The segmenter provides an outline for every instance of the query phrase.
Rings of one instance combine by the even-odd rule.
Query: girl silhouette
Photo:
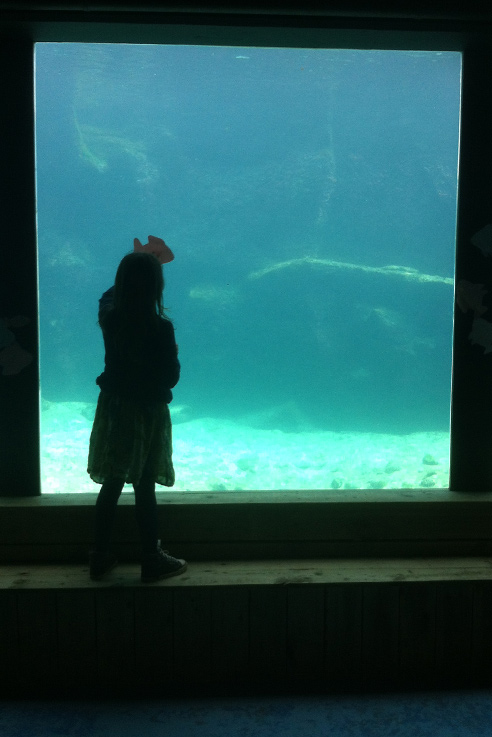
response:
[[[105,369],[96,380],[100,390],[89,446],[88,473],[95,482],[102,484],[95,506],[95,549],[90,552],[90,578],[98,581],[117,564],[117,559],[109,549],[118,500],[125,483],[132,483],[135,494],[135,510],[142,545],[141,578],[144,583],[180,574],[186,570],[187,562],[173,557],[160,548],[155,482],[172,488],[175,478],[172,457],[172,428],[168,404],[172,401],[172,388],[178,383],[180,371],[173,325],[164,314],[163,301],[164,282],[161,264],[173,259],[162,255],[162,249],[152,253],[135,240],[135,252],[126,255],[119,264],[114,284],[99,300],[99,322],[103,334],[105,350]]]

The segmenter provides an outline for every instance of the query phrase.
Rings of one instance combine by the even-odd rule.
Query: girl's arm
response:
[[[99,323],[105,315],[113,306],[114,284],[112,287],[103,293],[102,297],[99,300],[99,310],[98,315]]]
[[[168,387],[172,388],[178,383],[180,376],[180,363],[178,359],[178,354],[173,325],[170,321],[165,320],[162,324],[163,334],[163,339],[160,350],[160,369],[161,375]]]

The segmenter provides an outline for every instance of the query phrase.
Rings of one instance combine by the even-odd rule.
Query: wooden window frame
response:
[[[8,282],[1,306],[16,314],[25,311],[34,318],[24,338],[35,356],[32,367],[10,381],[0,376],[0,437],[0,513],[5,531],[0,542],[0,561],[7,562],[82,560],[91,544],[94,494],[40,495],[39,448],[39,381],[37,361],[37,259],[36,255],[33,82],[32,57],[35,42],[153,43],[392,49],[460,51],[463,57],[460,172],[456,264],[456,277],[492,283],[492,266],[469,246],[470,237],[492,218],[488,194],[492,189],[492,146],[487,132],[492,129],[492,94],[487,76],[492,60],[488,26],[475,17],[461,19],[398,17],[364,17],[348,12],[303,15],[301,11],[174,13],[163,8],[159,11],[0,11],[1,60],[6,74],[0,85],[4,104],[9,103],[13,119],[0,126],[5,145],[0,157],[0,170],[13,184],[0,206],[5,225],[0,252],[0,280],[6,272]],[[489,467],[489,449],[492,445],[492,390],[488,379],[491,359],[469,343],[470,317],[456,313],[454,328],[452,392],[450,490],[427,489],[372,491],[188,493],[158,492],[163,540],[178,553],[195,559],[422,556],[489,555],[492,545],[488,522],[492,473]],[[125,559],[132,560],[139,546],[130,495],[122,499],[115,539]],[[11,246],[22,238],[22,254]]]

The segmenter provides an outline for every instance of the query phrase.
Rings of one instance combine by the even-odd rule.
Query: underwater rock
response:
[[[43,237],[41,246],[46,257],[46,262],[50,267],[61,268],[70,268],[76,270],[93,269],[93,258],[87,245],[79,239],[75,238],[68,239],[62,234],[54,232],[50,232]]]
[[[292,400],[281,404],[273,406],[267,409],[244,415],[239,418],[240,424],[255,428],[269,430],[274,429],[289,433],[308,432],[312,430],[312,425],[309,420],[300,407],[297,402]]]
[[[40,404],[42,413],[43,412],[47,412],[51,407],[53,403],[43,397],[41,397]]]
[[[177,405],[171,404],[169,407],[172,421],[174,425],[175,424],[184,423],[189,421],[192,419],[191,414],[191,408],[187,405]]]
[[[394,473],[395,472],[401,470],[401,466],[393,461],[389,461],[385,466],[384,468],[384,472],[388,474]]]
[[[108,167],[107,159],[100,154],[102,153],[96,154],[95,152],[90,146],[87,140],[90,136],[90,126],[85,136],[82,128],[79,124],[75,115],[74,117],[74,121],[78,139],[79,157],[87,164],[91,166],[101,173],[105,172]]]
[[[226,485],[223,482],[211,480],[209,482],[209,489],[212,491],[226,491],[228,490]]]
[[[223,286],[209,285],[199,285],[190,289],[189,296],[191,299],[198,300],[213,307],[219,305],[225,305],[237,300],[237,292],[235,288],[230,285]]]
[[[435,482],[433,478],[429,477],[424,477],[421,481],[419,485],[420,487],[425,488],[431,488],[436,486]]]
[[[424,479],[431,478],[436,476],[436,471],[435,471],[431,470],[433,471],[428,471],[423,477]]]
[[[41,403],[41,425],[43,433],[56,432],[74,432],[85,428],[89,428],[93,420],[96,407],[96,403],[84,402],[70,402],[64,401],[60,402],[50,401],[42,398]]]
[[[246,472],[251,471],[251,472],[255,471],[258,460],[256,456],[252,455],[248,455],[238,458],[236,461],[236,465],[239,470]]]
[[[319,268],[358,271],[374,274],[378,274],[403,277],[407,280],[423,283],[441,283],[454,286],[454,277],[444,277],[437,275],[431,275],[422,273],[411,267],[395,265],[376,267],[346,262],[342,262],[330,259],[322,259],[310,256],[305,256],[275,263],[261,269],[251,272],[248,276],[249,279],[258,279],[270,273],[292,267],[297,267],[303,265],[309,265]]]
[[[343,480],[339,478],[334,477],[331,482],[330,487],[335,490],[338,489],[342,488],[343,484]]]
[[[92,423],[94,419],[96,407],[96,404],[90,403],[81,403],[79,409],[79,414]]]
[[[425,454],[421,462],[425,465],[439,465],[439,464],[431,454]]]
[[[146,145],[141,141],[131,139],[121,134],[117,131],[80,123],[74,111],[74,123],[77,135],[77,141],[80,159],[100,173],[105,173],[108,169],[110,160],[122,155],[135,162],[137,174],[142,181],[154,181],[158,176],[158,171],[149,161],[146,150]]]
[[[402,319],[400,314],[394,310],[384,307],[374,307],[366,309],[363,319],[368,322],[373,317],[383,325],[389,328],[400,329]]]

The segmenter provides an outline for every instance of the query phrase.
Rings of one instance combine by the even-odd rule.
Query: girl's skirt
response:
[[[144,404],[110,395],[102,390],[99,396],[89,445],[88,472],[93,481],[101,483],[110,478],[124,479],[125,483],[139,484],[145,469],[145,478],[153,480],[159,484],[170,487],[174,485],[175,475],[172,460],[172,427],[168,403]]]

